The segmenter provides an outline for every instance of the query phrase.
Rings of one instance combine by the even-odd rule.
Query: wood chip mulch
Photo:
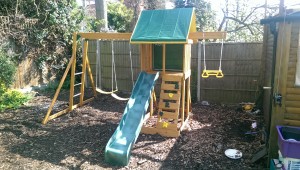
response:
[[[263,118],[262,113],[258,114],[254,114],[238,111],[236,106],[217,105],[213,104],[205,106],[195,102],[192,106],[192,113],[187,127],[178,138],[168,138],[157,135],[149,135],[141,134],[133,148],[129,165],[124,167],[112,166],[104,162],[104,151],[106,144],[116,128],[124,110],[126,102],[118,101],[109,96],[99,95],[96,99],[82,107],[76,109],[70,113],[51,121],[45,125],[40,124],[50,104],[53,93],[51,95],[40,92],[27,104],[16,110],[10,110],[0,113],[0,169],[5,169],[9,170],[16,169],[227,169],[263,169],[267,166],[265,159],[259,161],[254,163],[250,161],[252,157],[264,144],[262,137],[261,130],[263,126]],[[240,150],[244,156],[240,159],[231,159],[225,156],[224,151],[231,148]],[[68,106],[68,92],[67,95],[61,95],[54,108],[57,111]],[[251,129],[252,122],[257,122],[257,129]],[[246,134],[246,132],[255,132],[251,134]]]

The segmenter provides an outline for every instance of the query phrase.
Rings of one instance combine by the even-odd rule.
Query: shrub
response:
[[[8,90],[1,96],[0,97],[0,110],[1,112],[7,109],[14,109],[18,108],[23,104],[32,98],[32,96],[28,94],[24,94],[18,91],[14,90]]]
[[[21,92],[14,90],[8,90],[8,87],[13,83],[16,70],[16,66],[4,52],[0,50],[0,110],[1,112],[5,110],[5,109],[16,108],[20,107],[23,103],[27,102],[31,97],[30,95],[21,93]]]
[[[4,88],[4,90],[10,86],[13,82],[14,81],[14,77],[16,70],[16,66],[4,52],[0,50],[0,95],[1,97],[1,92]]]

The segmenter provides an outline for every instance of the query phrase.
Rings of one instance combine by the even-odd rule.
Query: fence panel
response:
[[[224,43],[222,65],[222,70],[225,78],[219,79],[213,77],[207,78],[200,78],[200,86],[197,85],[197,79],[200,73],[197,72],[198,50],[197,44],[192,45],[192,74],[191,79],[192,99],[197,101],[197,88],[200,88],[200,100],[205,100],[210,102],[223,103],[254,102],[258,94],[258,88],[261,84],[261,76],[262,52],[262,43]],[[101,75],[96,75],[96,41],[90,41],[88,54],[92,68],[94,79],[98,76],[98,86],[107,89],[111,89],[112,65],[112,47],[110,41],[100,41],[100,53],[101,59],[99,69],[101,69]],[[132,88],[129,52],[129,41],[114,41],[114,54],[115,60],[117,81],[119,90],[130,92]],[[221,43],[207,43],[205,52],[206,52],[205,58],[207,69],[218,69],[220,61]],[[139,51],[139,45],[131,45],[131,49],[133,66],[133,77],[135,81],[140,70]],[[201,59],[201,68],[203,69],[204,60],[203,51],[203,46],[201,46],[202,50]]]
[[[222,66],[222,70],[225,77],[220,79],[214,77],[210,78],[200,78],[200,100],[204,100],[212,102],[221,103],[254,102],[258,94],[258,88],[261,84],[260,80],[261,80],[262,47],[262,43],[224,43],[223,51]],[[221,43],[211,43],[206,45],[206,55],[205,57],[206,61],[207,69],[218,69],[219,65]],[[201,57],[202,69],[204,65],[203,47],[202,45],[202,59]],[[193,54],[193,61],[197,61],[197,56]],[[192,47],[197,49],[197,46]],[[196,70],[194,67],[191,69]]]

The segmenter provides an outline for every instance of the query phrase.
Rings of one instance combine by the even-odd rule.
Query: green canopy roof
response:
[[[187,43],[188,37],[189,32],[196,32],[196,26],[194,10],[193,8],[175,8],[177,9],[161,10],[146,10],[142,11],[135,28],[133,33],[131,37],[131,42],[134,43]]]

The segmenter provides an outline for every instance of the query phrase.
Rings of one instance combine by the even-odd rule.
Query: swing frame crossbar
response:
[[[47,122],[71,111],[91,101],[96,97],[98,89],[97,89],[94,81],[92,72],[87,54],[88,50],[88,40],[125,40],[130,41],[131,33],[73,33],[72,55],[54,95],[50,105],[44,118],[42,121],[42,124],[46,124]],[[81,83],[77,83],[80,85],[80,90],[79,97],[80,99],[78,104],[74,104],[74,95],[75,75],[78,75],[75,73],[76,67],[76,61],[77,41],[79,38],[84,39],[83,47],[82,66],[81,79]],[[71,73],[70,77],[71,79],[70,84],[69,107],[55,113],[51,114],[53,110],[61,89],[69,72]],[[93,97],[84,100],[85,88],[85,83],[86,75],[88,75],[93,91]],[[225,32],[205,32],[205,38],[210,39],[217,39],[224,36]],[[190,32],[188,38],[193,40],[194,43],[204,38],[203,32]],[[114,91],[110,93],[111,95]]]

